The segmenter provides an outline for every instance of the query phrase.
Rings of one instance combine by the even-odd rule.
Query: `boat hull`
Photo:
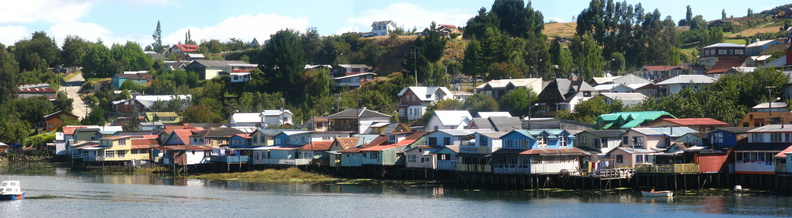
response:
[[[21,193],[23,194],[0,194],[0,200],[21,200],[25,198],[25,193]]]
[[[643,197],[671,197],[673,196],[673,192],[669,191],[659,191],[653,192],[645,191],[641,191]]]

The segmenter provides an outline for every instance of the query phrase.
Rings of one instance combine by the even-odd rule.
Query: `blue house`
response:
[[[749,129],[750,130],[757,127],[721,127],[709,132],[708,133],[709,141],[711,145],[715,148],[730,148],[736,146],[740,140],[747,139]]]
[[[153,76],[146,71],[127,71],[120,74],[115,74],[112,78],[112,84],[114,88],[119,89],[127,80],[131,80],[135,83],[139,85],[146,84],[150,83],[153,78]]]
[[[252,151],[248,150],[251,146],[251,138],[250,134],[236,134],[228,139],[228,147],[221,146],[217,153],[214,154],[210,157],[212,162],[227,163],[227,164],[236,163],[246,163],[249,161]]]
[[[576,172],[580,162],[578,157],[583,154],[587,155],[588,153],[573,146],[575,137],[567,131],[562,129],[547,129],[545,130],[514,130],[501,137],[503,145],[501,149],[492,153],[493,161],[493,173],[502,174],[548,174],[571,173]]]

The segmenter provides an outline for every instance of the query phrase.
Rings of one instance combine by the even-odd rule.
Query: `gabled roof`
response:
[[[260,113],[236,113],[232,114],[231,119],[236,123],[258,123],[262,122],[262,120],[260,116]]]
[[[467,127],[471,127],[473,123],[474,125],[475,123],[475,127],[481,129],[494,129],[494,128],[488,118],[473,118],[470,125]]]
[[[348,149],[356,147],[358,142],[359,138],[355,137],[338,137],[334,140],[336,140],[343,151],[343,149]]]
[[[289,110],[287,109],[282,111],[280,110],[263,110],[260,114],[260,116],[279,116],[282,114],[294,114]]]
[[[763,102],[765,103],[760,103],[753,107],[751,108],[754,109],[766,109],[771,108],[778,109],[783,108],[783,109],[787,108],[787,103],[785,102],[772,102],[768,104],[767,102]]]
[[[612,83],[614,79],[619,78],[618,76],[612,76],[608,77],[592,77],[593,83],[600,84],[600,85],[603,84]]]
[[[725,47],[745,47],[744,45],[740,45],[732,43],[718,43],[714,44],[704,47],[705,49],[708,48]]]
[[[174,129],[169,137],[178,137],[183,144],[185,145],[189,145],[190,143],[190,136],[193,135],[195,130],[191,129]]]
[[[782,151],[778,153],[775,155],[774,156],[774,157],[779,158],[785,158],[787,153],[788,153],[792,152],[792,146],[790,146],[788,147]]]
[[[788,45],[786,43],[783,43],[779,44],[775,44],[767,46],[764,50],[760,52],[760,55],[771,55],[775,52],[780,51],[785,51]]]
[[[182,44],[175,44],[177,45],[173,45],[182,51],[185,52],[195,52],[197,51],[199,47],[198,45]]]
[[[712,77],[707,76],[703,75],[678,75],[680,76],[673,77],[658,83],[655,85],[663,85],[684,84],[708,84],[713,83],[717,80]]]
[[[621,135],[627,131],[623,130],[585,130],[585,131],[578,133],[588,133],[597,137],[602,138],[621,138]]]
[[[742,134],[746,133],[750,130],[755,128],[757,127],[719,127],[712,131],[719,131],[717,130],[733,133]]]
[[[131,145],[132,149],[148,149],[150,148],[159,146],[158,140],[156,138],[152,139],[142,138],[134,138],[132,139],[131,140]]]
[[[429,101],[442,100],[440,99],[436,99],[435,93],[442,92],[445,97],[453,96],[452,92],[445,87],[427,87],[409,86],[411,87],[406,87],[401,90],[398,96],[403,96],[407,90],[411,90],[421,101]]]
[[[376,21],[372,23],[372,26],[382,26],[387,25],[391,23],[395,24],[396,23],[391,20],[385,20],[383,21]]]
[[[18,88],[18,92],[21,93],[54,93],[58,92],[54,89],[49,87],[44,87],[46,88]]]
[[[482,118],[497,117],[512,117],[512,116],[509,112],[503,111],[498,111],[496,112],[478,112],[478,117]]]
[[[53,113],[43,116],[44,119],[48,119],[48,118],[56,116],[61,117],[59,116],[65,115],[76,118],[76,116],[71,113],[60,110]]]
[[[540,84],[543,82],[541,78],[524,78],[520,79],[508,79],[492,80],[482,84],[476,87],[477,90],[483,89],[488,86],[494,89],[504,89],[510,84],[515,87],[530,87],[534,84],[538,83]],[[542,90],[532,90],[535,92],[539,92]]]
[[[733,68],[743,66],[744,64],[750,57],[746,56],[745,57],[729,58],[719,58],[717,62],[714,64],[712,68],[706,72],[707,74],[720,73],[724,73]]]
[[[665,116],[669,117],[676,118],[676,117],[669,113],[664,111],[637,111],[635,112],[618,112],[607,114],[603,114],[599,116],[596,120],[597,125],[602,129],[627,129],[635,127],[640,125],[645,122],[650,122]]]
[[[323,151],[328,151],[332,145],[334,141],[313,141],[315,142],[310,142],[299,148],[297,149],[300,150],[304,150]]]
[[[327,116],[327,118],[332,119],[355,119],[359,117],[361,118],[368,117],[373,117],[386,118],[388,119],[392,116],[375,111],[367,109],[365,107],[361,109],[349,109]]]
[[[459,125],[465,120],[472,120],[472,116],[470,114],[467,110],[436,110],[432,116],[436,116],[439,120],[443,126],[455,125]]]
[[[245,132],[239,130],[234,128],[210,128],[203,131],[195,133],[191,137],[217,138],[229,138],[235,135],[240,134],[244,134]]]
[[[689,133],[697,133],[698,131],[692,129],[687,127],[642,127],[638,128],[633,128],[630,130],[648,136],[659,136],[680,137]]]
[[[605,92],[599,94],[603,96],[613,100],[619,99],[623,101],[643,101],[647,96],[641,93],[636,93],[638,92],[632,93],[613,93]]]
[[[785,132],[792,132],[792,124],[771,124],[759,127],[747,131],[747,133],[764,133]]]
[[[676,118],[678,119],[672,118],[663,118],[645,125],[649,126],[653,124],[663,122],[663,121],[675,124],[682,126],[729,126],[729,124],[715,119],[709,118]]]
[[[636,84],[647,83],[651,83],[651,81],[633,74],[627,74],[625,75],[614,79],[611,81],[615,84]]]
[[[201,60],[196,60],[189,64],[188,67],[189,69],[189,66],[197,65],[201,65],[207,68],[224,68],[228,65],[237,64],[250,64],[246,62],[238,60],[208,60],[205,59]]]
[[[678,66],[643,66],[642,70],[640,71],[668,71],[678,69],[689,69],[689,67],[680,65]]]
[[[517,117],[489,117],[488,119],[495,131],[511,131],[517,129],[522,129],[522,121]]]

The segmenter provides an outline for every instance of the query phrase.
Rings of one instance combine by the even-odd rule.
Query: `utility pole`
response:
[[[765,86],[766,89],[768,89],[768,106],[769,116],[767,124],[772,124],[773,117],[772,116],[772,102],[773,104],[772,95],[772,90],[776,88],[775,86]]]
[[[415,82],[415,86],[418,86],[417,67],[417,55],[416,57],[417,50],[415,49],[413,49],[414,66]]]

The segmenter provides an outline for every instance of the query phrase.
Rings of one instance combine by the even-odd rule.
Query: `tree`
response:
[[[626,70],[626,60],[625,56],[621,53],[619,52],[615,52],[611,54],[610,69],[611,71],[615,72],[620,73]]]
[[[24,138],[31,134],[33,131],[30,126],[32,126],[28,122],[13,116],[0,116],[0,141],[10,144],[18,142],[22,142]]]
[[[302,76],[306,64],[303,49],[301,49],[301,37],[299,32],[289,29],[281,30],[272,35],[270,41],[266,46],[262,52],[260,63],[262,67],[262,71],[271,78],[271,84],[269,87],[271,92],[279,91],[286,94],[287,101],[294,101],[302,95],[299,91],[297,83]]]
[[[54,110],[61,110],[65,112],[69,112],[71,113],[73,109],[73,102],[74,100],[68,97],[66,93],[62,91],[59,91],[56,95],[56,100],[52,103],[54,107]]]
[[[529,115],[529,108],[538,101],[538,97],[531,88],[519,87],[511,91],[502,97],[499,104],[501,110],[505,110],[509,112],[512,116],[520,116],[520,117]]]
[[[490,80],[519,78],[523,78],[524,76],[521,69],[513,64],[508,63],[504,62],[500,62],[496,63],[491,63],[487,69],[488,74],[487,79]]]
[[[106,122],[104,110],[100,107],[94,107],[86,116],[81,122],[84,125],[105,125]]]
[[[30,71],[38,69],[42,70],[46,70],[48,67],[53,66],[58,62],[58,47],[54,39],[50,37],[43,31],[37,31],[32,34],[32,38],[28,40],[21,40],[16,42],[13,50],[20,69]]]
[[[476,114],[481,111],[498,111],[498,103],[495,99],[488,95],[481,93],[477,93],[472,95],[467,99],[465,100],[464,104],[464,108],[468,110],[472,114]]]
[[[692,9],[690,5],[687,5],[686,9],[686,15],[685,19],[687,24],[690,24],[693,20],[693,14]]]
[[[191,39],[191,34],[189,29],[188,29],[185,35],[185,39],[184,44],[195,45],[196,45],[196,42]]]
[[[156,28],[153,34],[152,33],[152,37],[154,41],[152,45],[152,48],[154,52],[160,53],[164,52],[164,48],[162,44],[161,35],[162,32],[161,29],[160,21],[158,19],[157,23]]]
[[[601,50],[591,35],[587,35],[580,49],[581,52],[575,60],[578,63],[577,68],[578,77],[584,81],[589,81],[592,77],[597,76],[601,73],[604,65],[604,61]]]
[[[183,113],[184,118],[185,122],[196,123],[211,123],[218,122],[223,119],[216,114],[202,105],[194,105],[187,108]]]
[[[7,51],[5,46],[0,42],[0,82],[0,91],[0,106],[16,96],[19,77],[19,68],[15,59]]]
[[[479,41],[474,37],[469,43],[465,51],[462,67],[463,74],[470,76],[474,79],[474,86],[475,84],[475,80],[481,73],[486,71],[487,66],[485,62],[485,54],[483,54],[483,49]]]
[[[90,51],[83,57],[82,66],[83,64],[83,76],[86,78],[106,78],[111,76],[117,73],[121,73],[119,69],[116,68],[111,64],[115,62],[112,55],[110,51],[107,47],[100,43],[92,44]]]
[[[749,17],[753,16],[753,10],[750,8],[747,9],[747,15],[745,16]]]
[[[727,17],[727,15],[724,8],[722,11],[722,19],[728,18]]]
[[[127,122],[122,125],[122,129],[125,131],[138,131],[141,123],[139,116],[132,116],[129,122]]]
[[[602,114],[606,114],[611,112],[611,107],[605,102],[603,97],[599,96],[596,96],[585,101],[580,102],[575,108],[573,115],[572,113],[573,120],[586,123],[593,123],[598,116]]]
[[[90,51],[91,47],[89,42],[75,35],[70,35],[65,38],[62,48],[60,57],[61,59],[61,64],[68,66],[82,66],[82,61],[84,56]]]

